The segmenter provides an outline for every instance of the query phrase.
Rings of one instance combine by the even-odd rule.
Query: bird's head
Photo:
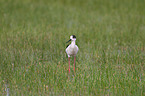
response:
[[[71,35],[70,38],[66,43],[68,43],[70,41],[75,41],[76,40],[76,36],[75,35]]]

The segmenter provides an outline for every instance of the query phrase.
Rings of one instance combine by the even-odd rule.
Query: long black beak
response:
[[[70,42],[71,40],[70,38],[66,43]]]

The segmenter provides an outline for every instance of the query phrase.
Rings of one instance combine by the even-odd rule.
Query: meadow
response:
[[[13,96],[85,96],[145,96],[145,0],[0,0],[0,96],[4,96],[8,95]],[[76,35],[77,39],[76,42],[79,48],[76,61],[76,73],[73,72],[73,57],[71,57],[71,73],[68,75],[68,59],[65,50],[67,45],[66,43],[69,39],[70,35]]]

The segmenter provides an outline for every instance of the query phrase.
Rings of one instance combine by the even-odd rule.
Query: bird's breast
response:
[[[77,46],[69,46],[66,50],[67,54],[70,55],[76,55],[78,50]]]

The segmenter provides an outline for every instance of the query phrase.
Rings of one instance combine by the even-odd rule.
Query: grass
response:
[[[144,6],[145,2],[144,0],[96,0],[54,0],[26,0],[22,1],[18,0],[1,0],[0,3],[0,70],[0,95],[5,95],[9,93],[10,96],[29,96],[33,95],[66,96],[80,96],[78,95],[87,96],[125,96],[145,96],[145,37],[145,10]],[[69,38],[69,36],[74,34],[77,36],[77,44],[80,49],[77,56],[76,67],[76,76],[73,72],[73,65],[71,65],[71,71],[70,76],[68,73],[68,63],[65,51],[66,42]],[[71,64],[73,63],[73,58],[72,58]]]

